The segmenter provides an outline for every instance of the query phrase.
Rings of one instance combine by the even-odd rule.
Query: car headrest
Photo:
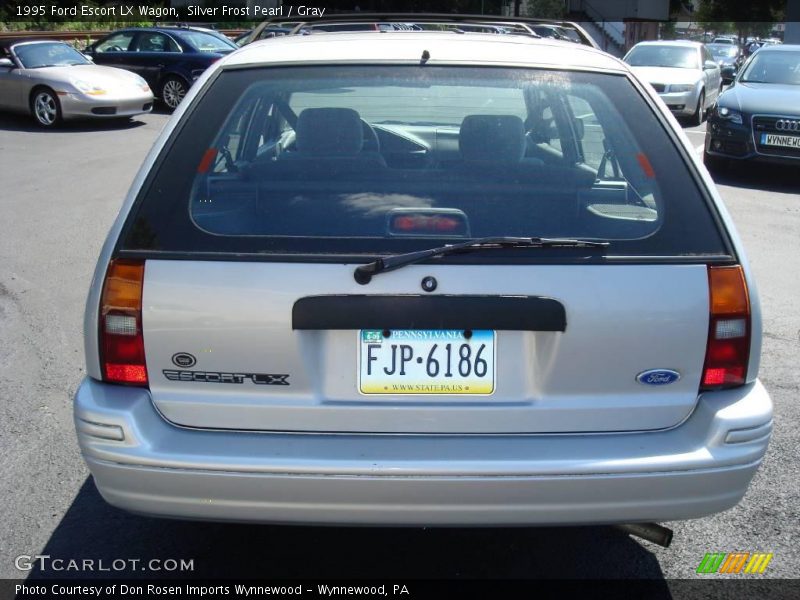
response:
[[[296,142],[297,150],[305,154],[316,156],[353,156],[361,152],[363,145],[363,126],[358,112],[348,108],[310,108],[302,111],[297,119],[296,130]]]
[[[526,147],[525,131],[523,121],[519,117],[511,115],[468,115],[462,121],[459,137],[459,148],[463,159],[471,161],[507,162],[520,162],[524,156]]]

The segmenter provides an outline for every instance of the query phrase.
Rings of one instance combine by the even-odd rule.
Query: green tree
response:
[[[773,23],[783,20],[786,0],[762,0],[747,2],[739,0],[696,0],[694,16],[699,25],[705,29],[718,32],[735,31],[740,38],[744,38],[749,35],[759,35],[760,31],[770,31]]]
[[[526,5],[527,15],[531,17],[547,19],[560,19],[564,17],[565,7],[563,0],[526,0]]]
[[[660,39],[670,40],[676,38],[676,22],[671,20],[666,22],[661,23],[659,35]]]

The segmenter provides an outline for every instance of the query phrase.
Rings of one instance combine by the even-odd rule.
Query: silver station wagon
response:
[[[624,63],[589,46],[524,36],[421,31],[289,35],[248,45],[217,62],[192,88],[144,162],[99,258],[84,317],[87,375],[75,396],[75,420],[80,446],[102,496],[111,504],[138,513],[180,518],[277,523],[431,525],[629,524],[703,517],[738,504],[765,454],[772,427],[772,404],[758,377],[762,325],[758,297],[739,237],[709,175],[659,96]]]

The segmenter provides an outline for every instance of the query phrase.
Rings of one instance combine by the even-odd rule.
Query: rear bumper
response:
[[[75,397],[75,419],[79,443],[101,494],[111,504],[134,512],[189,519],[311,524],[486,525],[578,524],[676,520],[705,516],[734,506],[742,498],[767,448],[772,426],[772,406],[768,395],[759,382],[734,390],[703,395],[691,417],[674,429],[645,433],[549,435],[358,435],[215,431],[180,428],[165,421],[151,404],[147,390],[108,385],[85,379]]]

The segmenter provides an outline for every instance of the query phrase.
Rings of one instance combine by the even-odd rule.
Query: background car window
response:
[[[180,48],[177,43],[168,36],[157,32],[144,32],[139,35],[136,45],[135,50],[141,52],[180,52]]]
[[[14,47],[14,51],[24,68],[37,68],[49,66],[74,65],[85,64],[89,62],[85,57],[70,46],[64,43],[57,42],[53,43],[44,43],[22,44]]]
[[[676,67],[681,68],[698,69],[698,55],[695,47],[685,47],[661,45],[640,45],[633,48],[625,58],[625,61],[632,66]]]
[[[712,55],[717,58],[734,57],[738,56],[738,48],[734,46],[730,45],[715,45],[708,48]]]
[[[741,81],[745,82],[787,84],[792,85],[800,85],[800,52],[794,51],[761,51],[754,55],[742,76]]]
[[[101,42],[95,47],[95,51],[99,53],[110,52],[117,52],[128,51],[132,40],[134,36],[134,32],[122,32],[111,36],[105,40]]]
[[[229,40],[207,33],[200,31],[184,30],[176,34],[192,46],[196,50],[200,52],[228,52],[238,47]]]

